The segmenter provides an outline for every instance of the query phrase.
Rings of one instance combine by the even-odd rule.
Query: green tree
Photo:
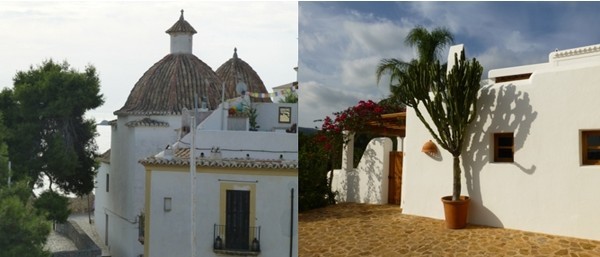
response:
[[[454,39],[452,34],[445,28],[435,28],[430,32],[425,28],[421,26],[417,26],[409,32],[405,39],[405,44],[411,47],[416,47],[417,49],[419,62],[433,62],[439,59],[439,53],[444,47],[448,46],[453,43]]]
[[[322,207],[335,203],[334,194],[331,190],[331,183],[328,178],[327,173],[332,169],[330,159],[332,158],[330,151],[326,150],[323,143],[318,140],[324,132],[320,131],[314,134],[299,133],[298,141],[299,145],[299,172],[298,176],[299,186],[299,212]],[[341,144],[334,146],[341,148]]]
[[[31,204],[31,192],[29,187],[26,182],[13,183],[10,188],[5,185],[0,185],[0,256],[7,257],[46,257],[51,256],[49,252],[44,250],[44,245],[50,232],[50,223],[46,220],[44,216],[35,211]]]
[[[53,221],[57,223],[62,223],[66,222],[71,212],[69,209],[69,199],[65,196],[61,195],[56,192],[48,190],[39,195],[35,201],[34,206],[40,214],[45,214],[48,219]]]
[[[284,94],[284,98],[279,100],[279,103],[298,103],[298,97],[297,93],[291,90],[286,90],[282,93]]]
[[[7,146],[5,142],[7,135],[8,131],[4,125],[3,118],[3,114],[0,110],[0,185],[2,184],[6,184],[8,183],[9,171],[8,167],[9,163],[8,154],[8,150]]]
[[[480,82],[483,69],[477,60],[473,59],[470,61],[465,59],[464,50],[459,57],[455,54],[455,60],[450,72],[446,75],[446,68],[437,61],[433,63],[429,62],[417,62],[401,74],[398,97],[401,102],[414,109],[417,116],[441,147],[453,155],[453,187],[452,200],[458,200],[461,192],[461,179],[460,156],[462,152],[464,139],[468,132],[468,126],[476,117],[477,94],[480,87]],[[431,119],[427,120],[419,107],[421,103]]]
[[[14,88],[4,90],[0,95],[0,109],[6,114],[6,123],[10,136],[7,141],[11,160],[15,171],[16,179],[28,178],[40,184],[43,174],[50,179],[50,189],[54,184],[65,192],[80,195],[88,194],[94,187],[93,179],[97,164],[95,160],[97,147],[94,140],[96,132],[95,121],[83,118],[86,111],[96,108],[103,104],[99,79],[94,66],[89,66],[82,72],[72,69],[67,62],[59,64],[49,60],[36,67],[32,67],[27,71],[18,71],[14,78]]]
[[[454,38],[447,28],[435,28],[430,32],[425,28],[421,26],[417,26],[409,32],[405,39],[404,43],[408,46],[417,48],[418,59],[410,62],[406,62],[402,60],[394,58],[384,59],[381,60],[376,70],[377,82],[386,74],[390,74],[390,89],[392,94],[390,102],[399,102],[395,98],[402,91],[397,88],[401,84],[402,74],[412,65],[414,65],[418,62],[433,62],[437,60],[444,47],[448,46],[454,42]]]

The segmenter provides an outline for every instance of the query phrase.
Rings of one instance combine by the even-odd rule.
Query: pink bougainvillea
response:
[[[329,150],[334,145],[337,140],[343,139],[342,133],[344,130],[356,132],[368,132],[366,130],[370,122],[378,122],[383,114],[399,112],[406,110],[402,107],[391,105],[382,105],[369,100],[366,101],[360,100],[357,105],[350,107],[343,111],[334,113],[334,117],[325,116],[321,129],[321,134],[318,139],[319,141],[323,143],[325,148]]]

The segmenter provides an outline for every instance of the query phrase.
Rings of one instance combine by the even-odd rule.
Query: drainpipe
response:
[[[294,214],[294,188],[292,188],[291,191],[291,207],[290,218],[291,216],[290,225],[290,241],[289,256],[292,257],[293,251],[293,232]]]

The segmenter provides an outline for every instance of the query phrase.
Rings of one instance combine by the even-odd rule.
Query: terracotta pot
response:
[[[460,196],[460,199],[457,201],[452,201],[452,196],[446,196],[441,198],[444,205],[445,219],[446,223],[446,227],[450,229],[460,229],[466,227],[467,223],[468,214],[470,199],[468,196]]]

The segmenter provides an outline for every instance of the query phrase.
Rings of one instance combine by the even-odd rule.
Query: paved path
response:
[[[58,233],[53,230],[52,229],[47,239],[44,249],[53,252],[69,251],[73,251],[77,250],[77,248],[73,242],[68,238]]]
[[[550,256],[566,256],[573,257],[600,256],[600,242],[526,232],[514,230],[469,225],[465,230],[451,230],[444,228],[444,221],[402,214],[398,206],[386,205],[339,204],[334,206],[313,210],[299,214],[299,257],[347,257],[370,256],[374,257],[415,256]]]
[[[71,214],[68,219],[77,223],[80,227],[96,244],[102,251],[102,256],[111,256],[108,248],[103,242],[96,231],[94,224],[89,222],[88,214],[82,213]],[[74,251],[78,250],[74,243],[68,238],[60,234],[53,230],[51,232],[44,247],[47,250],[51,252],[70,251]]]
[[[102,256],[111,256],[108,248],[100,237],[97,232],[94,223],[90,223],[88,214],[84,213],[79,213],[77,214],[72,214],[69,218],[69,220],[75,221],[82,229],[96,244],[102,251]]]

